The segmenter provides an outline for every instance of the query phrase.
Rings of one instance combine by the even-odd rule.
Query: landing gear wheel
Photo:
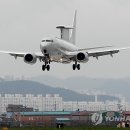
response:
[[[50,69],[50,65],[46,65],[48,66],[46,67],[48,72]]]
[[[42,70],[45,71],[46,67],[45,65],[42,65]]]
[[[49,71],[50,69],[50,65],[49,65],[51,61],[50,58],[48,51],[46,49],[42,50],[44,51],[44,58],[41,60],[45,63],[42,67],[42,70],[45,71],[45,70]]]
[[[80,64],[75,63],[75,65],[74,63],[72,67],[73,69],[74,71],[77,67],[78,70],[80,70]]]
[[[76,69],[76,65],[74,63],[72,67],[73,67],[73,71],[74,70]]]
[[[77,67],[78,70],[80,70],[80,64],[78,64]]]

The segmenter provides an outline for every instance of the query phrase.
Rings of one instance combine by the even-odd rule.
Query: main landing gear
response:
[[[78,70],[80,70],[80,64],[76,64],[78,63],[76,61],[75,64],[74,63],[72,67],[74,71],[77,67]]]
[[[42,65],[42,70],[45,71],[47,69],[48,72],[50,69],[50,65],[46,64],[44,65]]]

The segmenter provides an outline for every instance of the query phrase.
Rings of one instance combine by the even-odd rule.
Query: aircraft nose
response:
[[[51,44],[48,42],[42,42],[40,46],[41,51],[44,52],[44,50],[46,50]]]
[[[40,44],[44,47],[45,47],[49,44],[47,42],[43,42]]]

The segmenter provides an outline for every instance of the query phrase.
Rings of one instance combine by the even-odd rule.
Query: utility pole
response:
[[[54,108],[55,112],[57,108],[56,107],[56,102],[55,100]]]

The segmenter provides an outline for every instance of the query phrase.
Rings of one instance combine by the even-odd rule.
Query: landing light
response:
[[[53,61],[52,57],[51,59],[50,57],[50,61]]]
[[[60,61],[61,62],[64,60],[61,58]]]

